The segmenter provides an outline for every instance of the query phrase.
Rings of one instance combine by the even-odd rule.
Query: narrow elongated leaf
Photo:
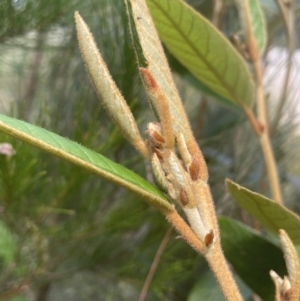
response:
[[[227,189],[234,198],[239,205],[256,219],[263,225],[271,231],[274,232],[278,235],[279,229],[284,229],[288,234],[292,241],[296,244],[300,244],[300,218],[294,213],[283,206],[266,197],[257,193],[251,191],[237,184],[230,180],[226,180]]]
[[[223,217],[219,217],[219,223],[221,231],[221,242],[226,257],[244,282],[265,301],[274,301],[274,285],[269,275],[271,269],[276,271],[281,275],[287,275],[283,253],[280,248],[271,243],[249,227],[239,222],[229,218]]]
[[[243,59],[240,55],[217,29],[208,21],[181,0],[146,0],[158,31],[162,40],[173,55],[200,80],[216,93],[238,105],[250,106],[253,100],[254,94],[254,87],[249,70]]]
[[[153,186],[145,180],[133,172],[124,167],[85,147],[49,131],[19,120],[2,115],[0,115],[0,131],[59,157],[81,167],[121,186],[133,192],[159,209],[159,210],[168,211],[172,210],[172,206],[168,203],[167,199],[162,192]]]
[[[142,66],[141,61],[147,60],[147,68],[154,77],[168,99],[168,103],[171,111],[172,122],[175,132],[181,132],[186,137],[191,137],[192,135],[191,128],[173,79],[160,41],[158,36],[145,0],[134,1],[132,0],[125,0],[127,7],[127,11],[130,21],[129,23],[138,63]],[[143,52],[141,56],[141,51]]]
[[[77,11],[75,17],[78,40],[82,56],[84,60],[86,67],[96,91],[110,116],[122,131],[125,137],[146,157],[148,156],[148,150],[140,134],[133,115],[125,100],[121,94],[110,74],[106,65],[99,51],[92,35],[87,25]]]

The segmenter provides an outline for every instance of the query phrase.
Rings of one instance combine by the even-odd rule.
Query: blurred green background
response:
[[[17,153],[10,158],[0,155],[0,300],[24,301],[81,300],[137,300],[156,252],[169,226],[162,216],[152,208],[127,191],[43,152],[37,150],[5,135],[0,134],[0,143],[5,142],[11,143]],[[112,75],[138,121],[141,133],[145,131],[147,122],[154,120],[139,77],[128,30],[124,3],[120,0],[58,0],[52,1],[30,0],[0,0],[0,113],[16,117],[45,128],[76,141],[103,154],[112,160],[121,163],[152,182],[150,168],[128,143],[107,116],[94,92],[78,50],[73,15],[78,10],[89,26]],[[254,222],[236,206],[225,190],[224,179],[228,177],[243,185],[267,195],[263,160],[259,145],[241,112],[235,108],[228,107],[208,93],[203,92],[201,86],[171,55],[167,54],[181,95],[195,133],[208,164],[212,192],[218,213],[234,217],[252,226]],[[203,276],[211,286],[216,286],[203,259],[173,233],[163,254],[146,300],[194,300],[192,295],[195,284]],[[291,108],[287,110],[288,118],[284,118],[273,141],[286,203],[292,209],[299,213],[300,174],[299,169],[299,126]],[[284,46],[284,34],[276,6],[272,1],[264,0],[262,4],[270,25],[269,50]],[[238,21],[236,9],[229,3],[223,15],[222,29],[227,36],[238,31]],[[205,0],[200,1],[190,0],[190,4],[203,13],[207,18],[211,18],[213,1]],[[273,106],[269,106],[272,117]]]

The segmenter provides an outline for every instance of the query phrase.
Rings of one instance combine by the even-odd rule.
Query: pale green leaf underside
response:
[[[250,11],[251,16],[252,30],[254,35],[256,39],[258,49],[261,55],[264,51],[266,46],[267,41],[267,37],[266,24],[265,20],[261,6],[261,4],[259,0],[248,0]]]
[[[265,197],[257,193],[251,191],[229,180],[226,180],[227,188],[230,193],[241,207],[249,213],[256,219],[264,226],[270,230],[278,234],[279,229],[284,229],[295,244],[300,244],[300,218],[296,214],[272,200]]]
[[[243,59],[221,33],[199,14],[180,0],[146,0],[158,31],[162,40],[173,55],[199,79],[215,92],[220,95],[238,105],[242,105],[251,106],[254,95],[254,87],[249,70]]]
[[[0,115],[0,131],[23,141],[81,167],[121,186],[133,192],[154,206],[158,209],[167,211],[172,210],[172,207],[163,193],[138,175],[124,167],[89,149],[77,143],[49,131],[30,124],[23,121],[2,115]]]
[[[135,0],[129,0],[125,2],[132,4],[127,6],[129,18],[133,19],[135,22],[130,24],[132,33],[133,42],[138,61],[140,63],[140,52],[141,50],[148,64],[147,69],[149,70],[168,99],[168,103],[172,118],[172,125],[175,132],[180,132],[187,138],[193,136],[189,123],[189,122],[184,110],[183,105],[177,90],[170,70],[158,35],[154,24],[145,0],[133,1]],[[141,48],[142,49],[136,48],[136,44],[140,44]],[[134,35],[135,30],[138,35]]]

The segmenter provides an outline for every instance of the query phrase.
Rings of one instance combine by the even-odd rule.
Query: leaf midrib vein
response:
[[[170,18],[169,18],[167,13],[159,4],[154,1],[156,0],[151,0],[151,1],[165,16],[174,27],[180,34],[182,37],[196,54],[196,56],[200,57],[209,70],[213,73],[218,80],[220,84],[224,86],[233,99],[233,100],[239,104],[243,103],[242,102],[238,96],[232,91],[232,87],[224,81],[221,81],[223,77],[218,75],[218,73],[214,67],[205,59],[203,59],[203,55],[196,49],[198,48],[193,47],[189,39],[185,36],[181,30],[179,30],[178,25]],[[227,61],[226,59],[226,63],[227,65]]]

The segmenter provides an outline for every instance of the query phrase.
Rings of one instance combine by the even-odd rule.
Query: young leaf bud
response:
[[[214,233],[212,229],[211,229],[207,235],[205,237],[205,241],[204,239],[205,244],[207,247],[211,245],[213,243],[214,237]]]
[[[116,84],[112,78],[106,65],[98,49],[94,39],[87,25],[77,11],[75,17],[78,40],[82,56],[94,87],[103,104],[110,116],[122,131],[125,136],[132,145],[147,158],[149,157],[149,152],[140,134],[133,115],[131,111]]]
[[[154,176],[157,182],[161,187],[164,191],[168,191],[168,183],[166,178],[165,173],[162,168],[159,159],[155,153],[154,153],[151,160],[151,164]]]
[[[183,137],[182,133],[178,133],[176,136],[176,139],[180,156],[186,167],[187,167],[191,164],[192,158],[192,157],[189,151],[188,152],[187,144],[186,146],[184,135]]]
[[[208,230],[205,227],[203,223],[202,219],[196,207],[192,208],[182,207],[184,208],[182,208],[186,215],[190,225],[193,230],[203,243],[204,240],[205,242],[205,238],[208,234]]]
[[[199,179],[200,171],[200,164],[198,156],[194,156],[192,160],[192,162],[189,167],[189,173],[191,177],[192,180],[195,181]]]
[[[291,284],[288,278],[288,277],[285,276],[283,280],[282,286],[281,290],[283,291],[281,293],[284,299],[282,300],[291,300],[293,290],[292,289]]]
[[[189,201],[187,194],[184,189],[180,189],[179,196],[179,200],[183,206],[184,206],[188,205]]]
[[[163,131],[163,135],[165,140],[165,147],[171,150],[174,146],[174,137],[172,123],[172,117],[170,111],[169,104],[169,100],[165,93],[160,87],[156,81],[156,80],[152,74],[148,69],[144,68],[140,68],[141,73],[144,80],[145,86],[149,97],[151,102],[156,109],[160,119]]]
[[[158,148],[162,148],[164,144],[165,141],[163,136],[162,133],[162,129],[160,124],[158,123],[150,123],[147,125],[147,129],[146,132],[149,137],[150,142],[153,147]]]

